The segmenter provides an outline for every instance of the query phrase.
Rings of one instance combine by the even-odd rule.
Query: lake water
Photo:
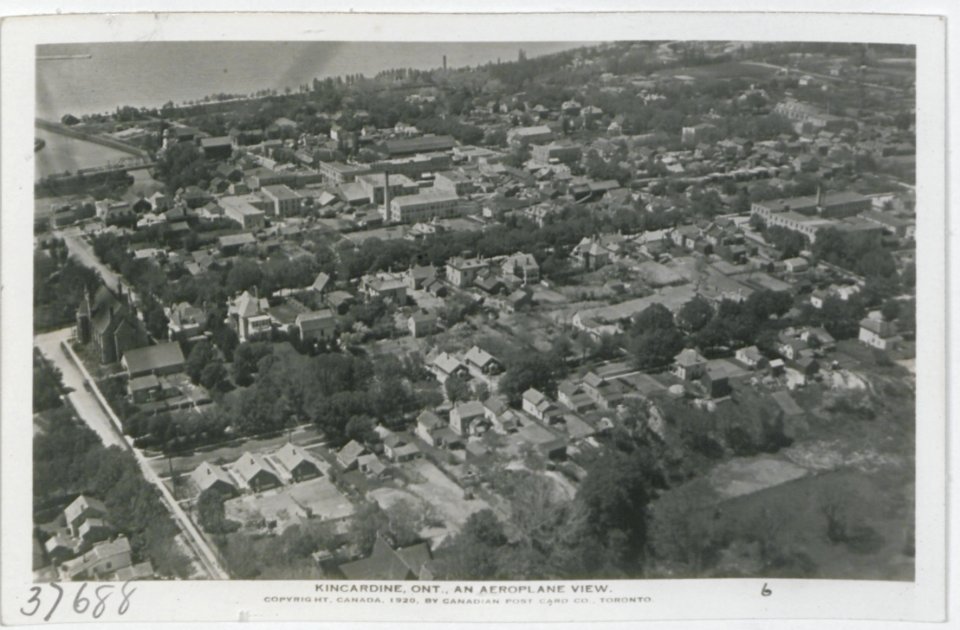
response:
[[[44,148],[39,151],[35,152],[35,180],[49,175],[68,171],[75,172],[80,169],[100,166],[130,158],[130,154],[108,147],[37,128],[35,128],[35,137],[45,142]]]
[[[360,73],[370,77],[385,69],[401,68],[430,69],[442,67],[444,54],[450,68],[481,65],[490,62],[515,60],[521,48],[531,57],[579,47],[587,44],[570,42],[483,43],[345,42],[127,42],[98,44],[45,45],[38,48],[37,75],[37,116],[57,120],[66,113],[79,114],[113,111],[118,105],[157,106],[169,101],[177,103],[223,92],[245,94],[267,88],[280,90],[310,83],[313,79]],[[42,59],[59,55],[89,55],[89,58]]]

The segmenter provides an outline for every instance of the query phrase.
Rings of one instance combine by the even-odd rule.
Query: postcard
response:
[[[2,621],[6,624],[126,621],[384,621],[501,622],[784,619],[943,620],[946,606],[945,23],[935,16],[844,14],[624,14],[142,14],[21,17],[2,23],[3,175]]]

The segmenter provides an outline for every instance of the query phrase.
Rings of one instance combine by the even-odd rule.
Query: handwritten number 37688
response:
[[[85,595],[87,584],[82,582],[73,599],[73,609],[75,613],[83,615],[89,611],[94,619],[98,619],[106,612],[107,603],[116,588],[113,584],[104,584],[93,588],[90,596]],[[24,607],[19,610],[24,616],[31,617],[38,613],[43,604],[42,595],[44,591],[43,586],[35,585],[30,588],[31,594]],[[56,593],[54,599],[43,618],[43,621],[49,621],[59,606],[64,597],[65,589],[56,582],[52,582],[47,585]],[[122,616],[128,611],[130,604],[130,598],[136,589],[130,586],[130,582],[124,582],[120,588],[121,599],[117,609],[118,615]]]

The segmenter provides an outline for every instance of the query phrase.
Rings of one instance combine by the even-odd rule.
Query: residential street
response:
[[[125,442],[91,392],[84,387],[84,376],[74,363],[70,360],[60,344],[70,339],[74,333],[71,327],[36,336],[34,342],[44,356],[56,366],[62,374],[64,384],[73,391],[67,396],[79,415],[100,437],[106,446],[126,447]]]
[[[172,514],[185,539],[196,554],[207,575],[214,579],[229,579],[229,575],[219,564],[216,554],[161,480],[141,452],[130,445],[98,402],[96,396],[84,387],[86,376],[81,368],[70,360],[60,344],[72,336],[73,328],[67,328],[36,336],[35,343],[45,357],[52,361],[62,373],[64,384],[73,390],[68,396],[80,418],[98,434],[106,445],[127,448],[133,453],[145,478],[158,487],[165,503]]]

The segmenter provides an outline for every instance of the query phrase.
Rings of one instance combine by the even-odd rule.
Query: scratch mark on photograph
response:
[[[196,41],[40,45],[36,57],[33,421],[33,576],[35,581],[183,579],[342,580],[593,580],[741,577],[758,579],[750,593],[769,598],[771,578],[911,581],[915,580],[916,48],[910,45],[824,42],[672,41],[469,43]],[[550,593],[562,605],[591,592],[621,603],[627,595],[588,585],[567,590],[490,591],[509,598]],[[403,604],[403,593],[476,594],[449,590],[364,594]],[[290,602],[301,596],[277,593],[264,601]]]

